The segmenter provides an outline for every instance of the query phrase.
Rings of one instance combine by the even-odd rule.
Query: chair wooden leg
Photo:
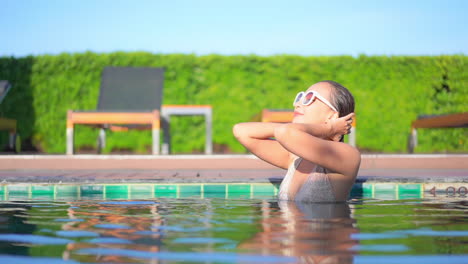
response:
[[[156,110],[155,109],[152,113],[152,154],[155,155],[159,155],[160,153],[160,138],[161,120],[161,115],[160,111]]]
[[[161,151],[163,155],[167,155],[170,154],[171,150],[170,141],[171,143],[170,128],[170,117],[169,115],[165,115],[163,116],[161,122],[162,120],[163,137],[163,141]]]
[[[351,127],[350,133],[349,133],[348,137],[348,141],[349,145],[354,146],[352,147],[356,147],[356,129],[355,127]]]
[[[9,135],[9,149],[14,150],[16,138],[14,137],[16,137],[16,133],[12,132],[10,132]]]
[[[159,140],[160,136],[160,129],[158,128],[156,129],[152,129],[152,154],[155,155],[159,155],[160,153],[160,144]]]
[[[19,153],[21,150],[21,141],[20,136],[18,133],[14,132],[10,132],[9,135],[9,149],[14,151],[15,153]]]
[[[15,136],[15,144],[14,149],[15,153],[20,153],[21,151],[21,138],[19,133],[16,133]]]
[[[73,127],[67,127],[66,132],[66,154],[69,155],[73,155],[74,153],[73,145],[74,141],[74,131]]]
[[[414,153],[414,150],[417,145],[417,130],[414,128],[412,128],[408,144],[408,152],[410,153]]]
[[[211,108],[210,108],[205,117],[206,121],[206,130],[205,135],[206,133],[205,144],[205,154],[209,155],[213,154],[212,134],[212,115]]]
[[[101,154],[103,149],[105,148],[106,142],[106,132],[104,128],[101,128],[99,132],[97,143],[97,150],[98,154]]]

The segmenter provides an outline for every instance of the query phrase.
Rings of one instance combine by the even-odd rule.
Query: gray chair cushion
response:
[[[162,101],[164,74],[164,68],[135,67],[107,67],[103,70],[97,111],[121,111],[126,112],[145,111],[160,110]]]

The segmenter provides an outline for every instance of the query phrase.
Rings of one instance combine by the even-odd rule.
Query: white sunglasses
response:
[[[334,106],[326,99],[322,96],[316,91],[308,91],[307,93],[302,91],[297,94],[295,99],[293,103],[293,106],[296,106],[302,99],[302,105],[307,106],[311,104],[314,100],[316,98],[317,98],[331,108],[333,111],[338,112]]]

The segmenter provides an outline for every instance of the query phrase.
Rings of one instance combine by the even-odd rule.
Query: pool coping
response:
[[[222,182],[226,183],[257,182],[280,182],[285,174],[285,170],[277,168],[263,161],[252,155],[163,155],[157,156],[147,155],[0,155],[0,182],[7,183],[139,183],[147,182],[154,183],[197,183],[205,182],[209,183]],[[356,182],[468,182],[468,154],[362,154],[361,167]]]
[[[125,184],[120,183],[114,184],[105,183],[99,184],[94,183],[82,184],[46,184],[24,183],[2,183],[0,187],[0,201],[33,200],[41,201],[48,200],[59,200],[96,199],[100,200],[117,199],[144,199],[167,198],[219,198],[228,199],[261,198],[274,199],[278,194],[280,184],[264,183],[149,183]],[[382,200],[419,199],[450,199],[465,200],[468,195],[467,184],[452,183],[355,183],[352,188],[349,199],[378,199]]]

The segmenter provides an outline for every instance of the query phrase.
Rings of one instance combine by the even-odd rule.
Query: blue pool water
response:
[[[70,200],[24,199],[11,198],[0,202],[0,263],[160,263],[399,263],[468,263],[468,223],[467,212],[468,204],[464,197],[439,197],[435,199],[377,199],[354,197],[346,204],[302,204],[278,201],[273,195],[260,198],[204,198],[196,197],[174,198],[122,199],[83,198]]]

